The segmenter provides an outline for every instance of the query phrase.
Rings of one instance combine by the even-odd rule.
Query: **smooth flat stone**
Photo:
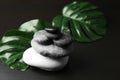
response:
[[[30,48],[28,48],[23,54],[23,61],[27,64],[31,66],[37,67],[45,70],[52,71],[56,71],[61,69],[67,64],[69,57],[70,56],[63,57],[56,59],[58,58],[55,59],[43,56],[35,51],[32,47]]]

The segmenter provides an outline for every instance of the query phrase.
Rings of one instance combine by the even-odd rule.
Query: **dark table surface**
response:
[[[71,56],[69,64],[65,69],[59,72],[48,72],[33,68],[30,69],[24,72],[9,69],[9,67],[4,64],[0,62],[0,80],[116,80],[119,75],[118,73],[117,73],[120,68],[119,64],[120,64],[120,38],[120,12],[120,4],[119,0],[79,0],[82,1],[87,1],[98,6],[105,15],[107,19],[108,23],[107,27],[108,27],[107,35],[101,40],[91,43],[87,44],[79,43],[73,43],[74,50]],[[74,0],[1,0],[0,3],[0,37],[2,37],[4,33],[8,30],[17,28],[23,23],[27,21],[32,19],[39,18],[49,22],[51,22],[54,16],[61,14],[61,11],[64,5],[65,5],[72,2]]]

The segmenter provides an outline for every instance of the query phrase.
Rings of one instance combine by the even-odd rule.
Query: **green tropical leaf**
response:
[[[73,37],[75,41],[82,42],[90,42],[103,38],[103,37],[106,33],[106,21],[104,16],[103,13],[99,12],[97,7],[87,2],[78,2],[76,1],[74,2],[70,4],[69,4],[63,8],[63,15],[56,16],[53,20],[52,24],[53,26],[61,28],[62,31],[70,33]]]
[[[34,19],[36,20],[31,20],[21,25],[19,29],[20,31],[31,32],[35,32],[39,30],[46,28],[44,27],[49,27],[50,24],[46,22],[43,22],[45,21],[38,19]]]
[[[29,65],[25,64],[22,59],[23,53],[27,48],[31,47],[30,43],[32,39],[34,32],[38,31],[39,30],[44,29],[49,24],[41,20],[36,19],[38,20],[32,20],[29,22],[24,23],[18,30],[11,30],[6,32],[0,42],[0,57],[1,61],[8,65],[11,69],[15,69],[19,70],[24,71],[27,69],[28,69]],[[35,23],[36,21],[36,25]]]
[[[23,53],[26,49],[30,47],[30,40],[32,39],[32,35],[31,37],[28,33],[16,30],[10,30],[12,31],[8,31],[3,37],[0,44],[0,59],[9,66],[11,67],[9,68],[16,69],[23,71],[26,70],[29,66],[22,61],[22,57]],[[15,66],[13,65],[18,64],[18,63],[20,64]]]

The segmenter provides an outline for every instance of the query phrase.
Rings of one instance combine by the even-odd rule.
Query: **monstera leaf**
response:
[[[36,20],[31,20],[21,25],[19,29],[20,31],[31,32],[35,32],[39,30],[46,28],[44,27],[49,27],[50,24],[46,22],[43,22],[45,21],[38,19],[34,19]]]
[[[34,33],[35,32],[44,28],[47,27],[48,23],[45,22],[41,20],[37,19],[38,20],[32,20],[25,23],[17,30],[11,30],[5,33],[2,39],[1,38],[0,47],[0,59],[11,68],[13,69],[22,70],[20,71],[25,71],[29,66],[23,62],[22,57],[23,53],[27,48],[31,47],[30,44],[32,38]]]
[[[100,12],[97,7],[87,2],[78,2],[76,1],[74,2],[70,4],[69,4],[63,8],[63,15],[55,17],[53,20],[52,24],[53,26],[61,28],[62,31],[70,33],[73,36],[74,40],[75,40],[79,42],[90,42],[100,39],[105,35],[106,31],[106,21],[103,15],[104,14]]]

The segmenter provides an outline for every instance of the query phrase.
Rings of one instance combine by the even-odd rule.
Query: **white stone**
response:
[[[61,69],[67,64],[69,57],[69,56],[58,58],[54,59],[49,57],[42,56],[39,52],[38,54],[32,47],[30,48],[28,48],[23,54],[23,61],[27,64],[31,66],[37,67],[45,70],[52,71],[56,71]]]

